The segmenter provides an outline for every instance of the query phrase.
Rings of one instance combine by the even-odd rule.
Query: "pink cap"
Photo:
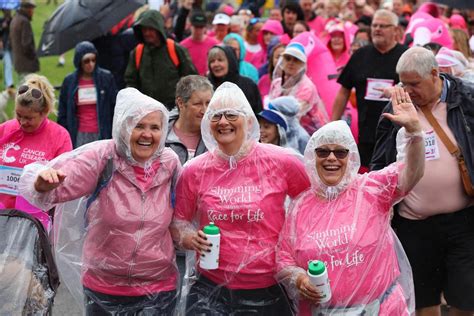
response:
[[[458,14],[454,14],[450,17],[449,22],[449,24],[451,28],[461,29],[467,31],[467,25],[465,20],[464,17]]]
[[[233,7],[230,5],[226,5],[225,7],[221,9],[221,11],[229,16],[232,16],[233,15],[235,11]]]

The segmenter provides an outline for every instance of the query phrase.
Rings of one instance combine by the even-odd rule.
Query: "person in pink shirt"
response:
[[[246,27],[245,36],[244,34],[245,42],[245,48],[246,50],[245,61],[250,62],[255,54],[257,54],[262,48],[258,41],[258,35],[260,30],[263,26],[263,22],[258,18],[250,18]]]
[[[205,15],[202,12],[198,11],[192,15],[190,19],[191,25],[191,36],[183,40],[180,44],[188,50],[192,61],[197,70],[200,75],[205,76],[207,72],[207,54],[210,49],[214,46],[218,44],[218,42],[214,37],[210,37],[206,35],[206,28],[207,20]]]
[[[405,146],[403,159],[379,171],[362,174],[357,173],[360,166],[360,158],[356,144],[347,122],[339,121],[328,123],[313,134],[305,150],[306,169],[312,184],[311,189],[302,194],[294,201],[285,221],[277,248],[277,279],[284,284],[298,311],[299,315],[411,315],[414,311],[414,290],[410,264],[397,238],[390,226],[391,208],[411,190],[424,174],[424,144],[421,126],[410,97],[398,86],[392,95],[396,115],[383,115],[402,127],[398,137],[399,144]],[[311,282],[307,270],[309,261],[320,260],[326,265],[332,297],[325,303],[321,293]]]
[[[279,42],[269,49],[270,51],[269,55],[268,68],[268,73],[261,76],[258,82],[258,86],[262,99],[265,100],[265,98],[269,93],[273,77],[273,73],[280,57],[285,49],[286,45]]]
[[[268,52],[267,53],[268,46],[271,40],[275,36],[280,36],[284,34],[282,25],[279,21],[268,19],[264,24],[260,30],[258,36],[258,41],[261,47],[261,50],[254,54],[249,62],[252,64],[258,69],[265,64],[267,60],[267,56]]]
[[[212,22],[213,26],[213,30],[208,35],[213,36],[218,43],[221,43],[226,35],[229,33],[230,29],[230,24],[231,20],[230,16],[225,13],[217,13],[214,17]]]
[[[310,135],[329,121],[325,106],[319,95],[316,87],[306,74],[307,66],[307,58],[304,48],[300,43],[295,42],[289,44],[282,53],[282,57],[280,58],[273,74],[273,78],[268,96],[268,99],[271,100],[281,96],[294,96],[300,104],[300,110],[298,114],[301,124]]]
[[[187,163],[177,184],[175,214],[172,226],[173,237],[181,248],[196,251],[195,259],[206,256],[210,245],[201,229],[212,221],[220,228],[221,234],[219,265],[217,270],[205,270],[198,266],[188,267],[188,275],[198,274],[194,282],[184,284],[183,293],[188,293],[186,303],[181,312],[185,315],[199,315],[217,312],[221,315],[229,315],[238,311],[244,314],[275,315],[290,315],[289,305],[284,294],[275,279],[275,247],[285,216],[284,202],[287,196],[294,198],[309,186],[309,180],[305,173],[303,164],[292,151],[272,145],[259,143],[259,123],[241,89],[233,83],[225,82],[216,89],[201,124],[202,137],[209,151],[195,158]]]
[[[27,203],[18,192],[18,181],[24,166],[37,161],[48,161],[65,152],[72,150],[72,144],[67,130],[56,123],[48,119],[48,115],[53,111],[55,100],[54,89],[46,77],[34,74],[25,77],[25,81],[18,89],[15,101],[15,108],[16,118],[0,124],[0,209],[15,208],[30,213],[42,221],[46,228],[50,225],[49,215]]]
[[[87,143],[101,139],[110,139],[112,131],[112,122],[117,92],[115,81],[111,72],[96,65],[98,53],[97,50],[92,42],[84,41],[77,44],[75,48],[74,63],[76,70],[65,77],[61,86],[58,108],[58,117],[57,122],[62,126],[67,129],[70,135],[74,148],[79,147]]]
[[[350,47],[351,43],[348,32],[341,23],[333,25],[329,28],[327,42],[327,46],[333,58],[339,73],[341,70],[346,65],[350,58]]]
[[[175,260],[175,252],[169,229],[173,212],[171,203],[172,185],[181,169],[177,155],[170,149],[164,147],[168,125],[168,112],[164,105],[131,87],[119,91],[113,121],[112,140],[103,140],[87,144],[69,153],[64,154],[46,164],[35,163],[26,167],[20,181],[20,192],[34,205],[45,209],[57,205],[54,230],[55,257],[64,282],[75,296],[77,302],[85,307],[85,315],[172,315],[176,304],[178,276]]]

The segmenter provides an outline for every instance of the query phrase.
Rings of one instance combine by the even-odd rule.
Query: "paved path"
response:
[[[82,316],[81,310],[80,308],[65,286],[61,284],[58,289],[53,308],[53,316],[59,316],[63,315],[72,316]]]

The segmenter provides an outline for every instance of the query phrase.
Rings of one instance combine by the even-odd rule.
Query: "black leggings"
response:
[[[289,303],[286,295],[283,289],[278,285],[276,285],[266,288],[247,290],[232,290],[218,285],[201,275],[191,288],[187,298],[186,309],[186,315],[236,315],[283,315],[292,315]]]
[[[132,316],[138,315],[142,316],[163,315],[172,315],[175,309],[177,298],[177,293],[175,290],[171,291],[161,292],[144,296],[117,296],[96,292],[84,287],[85,305],[86,315],[96,316],[97,315]]]

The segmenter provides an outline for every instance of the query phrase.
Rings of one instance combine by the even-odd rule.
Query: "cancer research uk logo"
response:
[[[13,143],[8,143],[4,145],[1,153],[2,161],[6,163],[11,163],[16,161],[16,158],[13,156],[8,156],[8,154],[9,150],[13,150],[17,151],[20,150],[20,146],[17,145]]]
[[[0,151],[0,156],[2,161],[6,163],[13,163],[18,159],[15,157],[19,157],[19,164],[26,164],[37,161],[45,161],[46,153],[42,151],[28,148],[23,148],[20,156],[12,151],[20,151],[22,148],[18,145],[14,143],[6,143]]]
[[[211,188],[211,194],[218,198],[218,202],[214,209],[208,209],[208,220],[214,222],[223,221],[249,223],[257,223],[263,221],[264,217],[264,213],[255,202],[256,200],[256,195],[260,196],[262,192],[261,185],[240,185],[242,186],[228,187],[215,186]]]

